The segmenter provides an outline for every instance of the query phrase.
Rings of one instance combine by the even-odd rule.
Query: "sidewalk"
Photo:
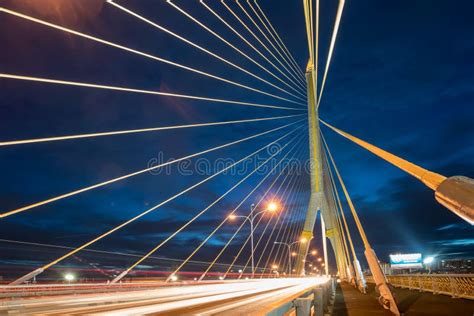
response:
[[[434,295],[430,293],[398,288],[394,288],[395,294],[401,314],[405,316],[448,316],[452,315],[459,316],[470,316],[474,315],[474,301],[465,299],[454,299],[446,295]],[[350,316],[393,315],[380,305],[379,306],[373,284],[368,283],[368,294],[364,295],[347,283],[342,283],[337,287],[333,313],[334,316]]]

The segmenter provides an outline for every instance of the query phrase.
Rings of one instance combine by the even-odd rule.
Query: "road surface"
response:
[[[158,283],[156,288],[123,292],[110,292],[98,291],[97,293],[15,298],[5,298],[0,301],[0,314],[15,315],[153,315],[245,315],[259,314],[263,310],[267,310],[277,306],[289,298],[297,296],[328,280],[323,277],[303,278],[243,280],[222,281],[218,283],[207,283],[183,284],[177,283],[172,286],[163,286]]]

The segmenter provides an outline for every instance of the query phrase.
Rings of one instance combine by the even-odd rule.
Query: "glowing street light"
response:
[[[315,256],[317,253],[317,251],[316,250],[312,250],[311,253],[311,255]]]
[[[431,264],[434,260],[434,257],[426,257],[423,261],[423,263],[427,265]]]
[[[431,265],[434,261],[435,258],[432,256],[428,257],[427,257],[423,260],[423,264],[424,263],[427,268],[428,266],[428,272],[430,275],[431,271]]]
[[[323,261],[322,260],[322,258],[320,257],[316,260],[319,262]]]
[[[249,216],[246,216],[231,214],[228,217],[229,220],[233,220],[237,218],[243,218],[245,222],[246,221],[249,221],[251,228],[250,236],[251,238],[251,259],[252,273],[252,277],[253,279],[255,274],[254,255],[254,250],[255,252],[254,243],[254,221],[257,216],[264,213],[268,211],[273,213],[277,211],[278,211],[279,207],[277,203],[273,201],[268,204],[266,208],[259,212],[255,213],[255,204],[251,204],[251,210]]]
[[[176,275],[172,275],[170,279],[170,280],[174,282],[178,280],[178,277]]]
[[[271,212],[274,212],[278,210],[278,204],[274,202],[270,202],[267,207],[267,210]]]
[[[70,283],[71,282],[75,280],[75,278],[74,274],[70,273],[66,273],[68,274],[64,275],[64,279],[68,282]]]
[[[275,241],[274,244],[280,244],[285,245],[288,249],[288,263],[289,261],[288,268],[288,275],[291,275],[291,256],[295,256],[298,254],[295,252],[291,252],[291,247],[295,244],[300,243],[304,243],[308,240],[305,238],[300,239],[300,240],[292,242],[293,243],[279,242]]]
[[[278,269],[278,265],[272,265],[272,269],[275,269],[273,270]]]

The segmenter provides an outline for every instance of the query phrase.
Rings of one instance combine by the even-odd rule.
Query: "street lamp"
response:
[[[434,261],[434,257],[430,256],[431,257],[426,257],[423,261],[423,265],[424,263],[427,268],[428,266],[428,273],[431,274],[431,265]]]
[[[250,236],[251,238],[251,258],[252,274],[252,278],[254,278],[255,271],[254,260],[254,221],[257,216],[266,212],[276,212],[278,209],[278,204],[275,202],[270,202],[265,209],[256,213],[254,213],[255,209],[255,204],[251,204],[251,210],[249,216],[246,216],[231,214],[228,217],[228,219],[233,220],[237,218],[243,218],[245,222],[246,221],[249,221],[251,228]]]
[[[69,283],[75,280],[75,276],[73,274],[69,273],[68,272],[65,276],[64,274],[64,279]]]
[[[279,242],[274,242],[274,244],[280,244],[285,245],[288,249],[288,261],[289,259],[288,266],[288,275],[291,275],[291,256],[295,256],[297,255],[296,252],[291,252],[291,246],[298,243],[306,243],[307,241],[307,239],[305,238],[301,238],[300,240],[292,242],[293,243]]]
[[[172,275],[170,279],[170,280],[174,282],[178,280],[178,277],[176,275]]]
[[[317,251],[316,250],[312,250],[311,253],[311,255],[315,256],[317,253]]]

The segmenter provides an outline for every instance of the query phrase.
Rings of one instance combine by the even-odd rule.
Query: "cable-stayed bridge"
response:
[[[165,43],[175,41],[193,60],[205,55],[213,65],[180,62],[176,52],[148,50],[120,40],[104,32],[92,33],[18,5],[0,4],[0,16],[11,25],[55,34],[76,42],[123,56],[162,65],[174,84],[187,81],[188,91],[164,85],[160,87],[132,85],[111,80],[105,82],[102,75],[76,78],[66,72],[40,74],[33,70],[4,68],[0,74],[1,81],[20,89],[45,89],[46,93],[89,93],[150,98],[176,105],[152,120],[158,124],[125,129],[82,129],[82,133],[54,134],[0,140],[0,150],[13,151],[33,146],[37,152],[44,146],[67,146],[89,141],[118,142],[163,133],[167,137],[159,145],[182,145],[176,158],[150,160],[146,165],[120,171],[99,179],[81,181],[47,196],[34,180],[24,184],[31,191],[39,190],[39,199],[16,202],[6,209],[2,206],[0,220],[6,222],[12,219],[29,220],[47,208],[61,208],[98,191],[120,186],[142,177],[150,177],[168,194],[158,201],[148,202],[139,210],[127,211],[111,219],[99,232],[85,229],[75,245],[6,239],[0,242],[22,250],[20,257],[11,260],[1,288],[2,311],[24,314],[211,314],[308,314],[308,307],[321,316],[333,300],[336,278],[366,294],[369,282],[374,285],[380,305],[396,315],[400,314],[394,293],[365,231],[372,229],[361,220],[325,134],[335,133],[400,169],[426,186],[425,193],[469,224],[474,224],[474,181],[468,177],[441,175],[395,155],[346,132],[319,118],[319,108],[324,105],[324,88],[331,77],[330,68],[346,1],[338,0],[327,50],[320,59],[320,1],[302,0],[308,63],[302,68],[278,31],[285,27],[273,24],[265,7],[272,5],[257,1],[161,1],[156,13],[126,0],[96,1],[104,12],[146,27],[148,32],[167,35]],[[185,220],[169,228],[154,217],[151,228],[156,238],[147,241],[148,248],[135,252],[104,250],[102,243],[125,234],[133,236],[132,227],[165,210]],[[418,288],[469,299],[473,298],[474,284],[472,274],[449,278],[418,281]],[[235,108],[246,116],[215,115],[215,120],[205,119],[179,123],[167,112],[185,112],[179,102],[189,106],[207,104],[206,112]],[[354,242],[360,235],[370,277],[362,270]],[[185,234],[191,234],[202,221],[201,232],[179,251],[174,243]],[[232,136],[229,140],[210,146],[223,128]],[[205,203],[192,204],[194,192],[208,192]],[[200,41],[181,24],[205,34]],[[194,207],[186,209],[176,202],[187,200]],[[84,48],[84,59],[95,58]],[[450,290],[436,290],[443,287],[448,282]],[[107,157],[110,162],[121,155],[116,155]],[[321,249],[314,249],[314,242],[320,243]],[[353,219],[356,231],[349,229]],[[28,258],[37,252],[43,255]]]

